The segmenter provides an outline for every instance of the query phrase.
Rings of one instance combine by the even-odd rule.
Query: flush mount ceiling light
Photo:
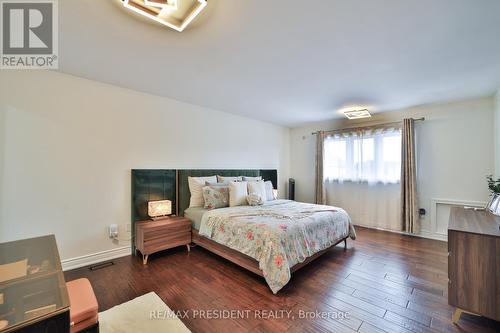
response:
[[[345,111],[343,112],[345,116],[349,119],[355,119],[368,118],[372,116],[368,110],[369,109],[363,109],[361,110],[357,110]]]
[[[178,8],[178,1],[176,0],[144,0],[144,4],[147,6],[160,7],[163,11],[167,12],[176,11]]]
[[[203,9],[207,4],[207,0],[122,0],[124,7],[159,23],[167,26],[177,31],[182,32],[189,24]]]

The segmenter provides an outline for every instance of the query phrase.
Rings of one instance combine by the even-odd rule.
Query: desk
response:
[[[6,279],[6,274],[11,275],[14,270],[9,267],[8,271],[4,270],[4,275],[0,277],[0,323],[7,327],[0,328],[0,333],[13,332],[44,332],[65,333],[70,331],[69,300],[56,242],[54,235],[40,237],[4,243],[0,243],[0,265],[6,265],[17,263],[19,273]]]

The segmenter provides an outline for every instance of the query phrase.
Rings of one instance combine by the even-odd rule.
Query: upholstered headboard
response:
[[[178,177],[177,181],[178,187],[178,216],[184,216],[184,210],[189,207],[190,195],[188,181],[188,177],[203,177],[216,175],[225,176],[247,176],[249,177],[262,176],[264,180],[268,180],[272,182],[275,189],[277,189],[277,170],[273,169],[249,170],[238,170],[216,169],[189,169],[185,170],[178,170]]]
[[[149,201],[162,200],[172,200],[172,211],[176,212],[177,193],[176,188],[176,169],[170,169],[153,170],[149,169],[134,169],[131,171],[132,201],[131,207],[132,227],[132,247],[134,252],[135,238],[135,222],[149,219],[147,206]]]

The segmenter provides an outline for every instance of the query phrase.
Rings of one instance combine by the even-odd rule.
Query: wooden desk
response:
[[[455,323],[459,320],[462,312],[479,315],[496,320],[500,320],[500,271],[499,267],[500,255],[500,218],[488,212],[456,207],[451,209],[448,231],[448,247],[449,251],[448,266],[448,275],[449,279],[448,294],[449,304],[457,308],[452,318]]]
[[[24,275],[0,282],[0,321],[7,321],[8,325],[0,331],[1,333],[10,332],[44,332],[65,333],[70,331],[69,300],[56,243],[54,235],[34,238],[4,243],[0,243],[0,265],[8,264],[27,259],[27,269]]]

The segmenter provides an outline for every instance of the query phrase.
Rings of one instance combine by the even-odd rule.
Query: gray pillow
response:
[[[220,183],[225,183],[227,184],[234,181],[242,181],[242,176],[221,176],[217,175],[217,181]]]
[[[243,177],[243,181],[260,181],[262,180],[262,176],[253,177],[249,177],[243,176],[242,179]]]

